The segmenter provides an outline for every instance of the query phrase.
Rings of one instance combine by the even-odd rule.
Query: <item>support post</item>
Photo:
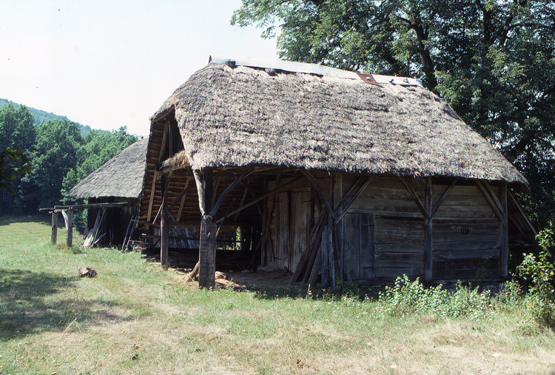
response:
[[[213,187],[212,170],[206,168],[203,172],[201,185],[197,183],[197,187],[199,198],[199,203],[202,213],[201,228],[199,246],[199,288],[211,288],[215,286],[215,262],[216,248],[217,226],[213,221],[213,216],[206,214],[211,212],[212,206]]]
[[[343,217],[340,217],[340,208],[343,197],[343,174],[334,171],[333,177],[334,181],[333,188],[333,206],[335,213],[334,229],[335,234],[334,239],[334,252],[337,263],[339,277],[341,281],[345,281],[344,274],[343,261],[344,257],[343,252]]]
[[[432,219],[433,205],[432,178],[427,176],[426,180],[425,195],[425,200],[424,207],[427,214],[424,219],[425,221],[425,243],[424,272],[425,280],[430,281],[433,277],[433,232]]]
[[[51,222],[52,226],[51,235],[51,243],[54,245],[56,245],[57,241],[57,237],[58,217],[58,211],[57,213],[54,209],[51,213],[52,215]]]
[[[501,239],[500,260],[500,276],[504,278],[508,276],[508,259],[509,255],[508,236],[508,209],[507,200],[508,202],[507,193],[508,191],[507,182],[502,182],[500,186],[500,198],[502,219],[500,222],[501,227],[500,230]]]
[[[212,221],[212,217],[209,215],[204,215],[201,222],[201,226],[199,248],[199,288],[213,288],[215,285],[215,265],[216,245],[217,225]]]
[[[66,227],[67,231],[66,246],[68,247],[72,247],[73,231],[73,211],[71,208],[67,210],[67,216],[66,221],[67,219]]]
[[[169,238],[169,232],[168,223],[166,191],[167,187],[167,180],[165,175],[162,175],[161,184],[162,195],[161,210],[161,218],[160,233],[161,238],[160,249],[160,259],[161,265],[163,269],[167,270],[169,266],[168,251],[169,246],[168,242]]]

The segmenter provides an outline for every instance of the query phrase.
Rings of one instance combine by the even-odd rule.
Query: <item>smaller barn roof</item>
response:
[[[96,198],[103,197],[138,198],[141,192],[145,169],[147,145],[148,145],[148,138],[143,138],[132,144],[115,157],[104,164],[85,178],[71,190],[69,194],[77,198]]]

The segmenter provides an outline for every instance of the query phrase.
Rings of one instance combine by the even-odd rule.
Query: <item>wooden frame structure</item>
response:
[[[362,283],[383,283],[403,274],[433,282],[452,282],[459,280],[499,281],[506,277],[510,248],[535,246],[533,229],[510,190],[525,187],[526,181],[501,155],[471,130],[446,105],[437,110],[439,100],[419,86],[402,87],[381,78],[374,85],[366,85],[351,77],[329,80],[312,74],[266,73],[263,69],[211,64],[178,89],[152,118],[139,222],[144,228],[160,228],[160,257],[163,268],[169,267],[170,229],[175,228],[193,228],[198,232],[199,266],[199,287],[213,287],[220,230],[229,229],[241,232],[242,248],[250,250],[261,265],[275,269],[286,269],[292,273],[291,281],[314,283],[318,278],[323,286],[334,287],[336,279]],[[274,88],[284,91],[307,85],[301,99],[283,98],[287,105],[299,104],[293,109],[277,104],[265,108],[264,100],[275,99]],[[337,92],[336,108],[320,100],[329,91]],[[427,133],[428,147],[413,146],[419,131]],[[253,99],[241,91],[260,85]],[[465,135],[460,140],[447,135],[448,129]],[[226,95],[237,95],[233,104],[219,100]],[[410,104],[414,100],[416,105],[408,111],[395,103]],[[367,95],[373,100],[360,101],[357,95]],[[283,121],[287,116],[303,125]],[[319,110],[306,108],[306,100]],[[206,81],[215,86],[207,92]],[[323,124],[314,125],[315,117]],[[292,144],[284,146],[284,138]],[[443,148],[452,151],[436,152]]]

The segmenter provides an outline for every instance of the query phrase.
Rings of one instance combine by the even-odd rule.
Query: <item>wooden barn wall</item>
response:
[[[401,181],[397,178],[375,177],[356,202],[351,206],[343,222],[344,227],[343,254],[343,269],[348,272],[352,279],[391,278],[404,274],[411,276],[418,276],[424,273],[424,220],[414,201]],[[424,184],[416,180],[409,181],[422,201],[424,198]],[[343,191],[347,191],[356,179],[351,176],[343,176]],[[360,238],[360,242],[353,244],[353,235],[355,239]]]
[[[349,209],[342,221],[339,255],[340,267],[346,276],[354,280],[391,280],[403,274],[413,277],[424,276],[425,246],[426,235],[424,218],[413,198],[400,179],[393,177],[373,177],[369,184]],[[468,183],[455,185],[439,207],[432,220],[432,259],[433,280],[480,280],[499,278],[500,222],[476,185]],[[279,192],[266,203],[270,216],[270,239],[263,250],[262,264],[294,272],[311,230],[322,208],[316,192],[307,179],[301,179],[289,189]],[[407,179],[406,181],[415,192],[421,202],[425,202],[425,179]],[[331,196],[330,175],[316,172],[315,177],[324,193]],[[354,184],[358,176],[342,175],[340,191],[343,196]],[[432,195],[434,204],[449,186],[444,184],[432,184]],[[499,195],[499,187],[491,186],[494,193]],[[268,189],[272,189],[276,183],[269,183]]]
[[[495,215],[488,203],[476,186],[455,186],[436,213],[433,220],[433,273],[435,279],[494,279],[499,277],[500,229],[499,219]],[[441,194],[446,186],[433,186],[433,193],[435,197]],[[499,187],[491,186],[494,193],[499,196]]]
[[[288,189],[277,193],[267,201],[268,211],[271,215],[269,227],[270,239],[262,254],[262,264],[279,269],[286,269],[291,272],[295,272],[297,264],[306,245],[308,234],[312,227],[314,219],[314,204],[311,186],[309,180],[303,179],[293,184]],[[275,189],[275,182],[268,182],[268,190]],[[282,179],[279,184],[285,184],[293,179]]]

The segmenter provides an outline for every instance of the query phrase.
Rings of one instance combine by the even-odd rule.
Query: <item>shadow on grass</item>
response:
[[[105,309],[108,305],[114,306],[113,302],[106,301],[79,299],[57,299],[52,297],[64,290],[74,287],[79,280],[78,276],[72,277],[67,277],[41,272],[34,272],[19,270],[9,270],[0,268],[0,342],[28,335],[49,331],[57,331],[62,332],[78,325],[88,325],[103,322],[109,320],[122,320],[122,317],[112,314]]]

